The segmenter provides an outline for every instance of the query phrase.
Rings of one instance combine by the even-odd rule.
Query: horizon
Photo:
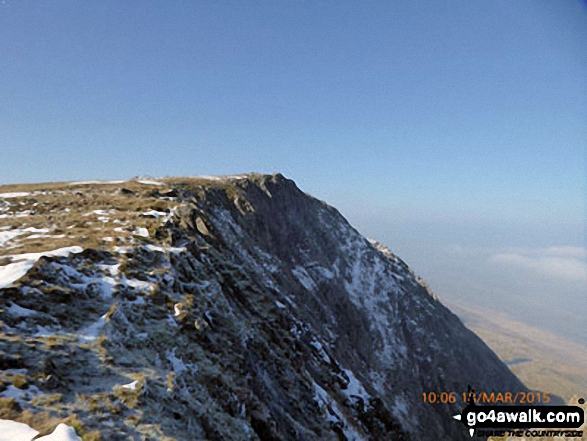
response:
[[[0,60],[0,100],[0,185],[41,182],[127,179],[131,176],[171,176],[230,175],[253,169],[263,173],[282,172],[302,189],[336,207],[363,234],[385,243],[427,280],[440,297],[496,309],[584,343],[587,328],[577,311],[587,309],[587,76],[587,2],[577,0],[566,2],[399,2],[394,4],[337,2],[274,2],[214,4],[182,1],[173,4],[107,1],[81,4],[71,1],[50,3],[27,0],[0,4]]]
[[[417,240],[399,240],[406,249],[398,253],[396,243],[385,229],[385,222],[377,226],[382,235],[370,235],[342,212],[341,213],[366,239],[373,239],[388,247],[410,266],[413,271],[424,280],[431,290],[445,305],[466,311],[482,310],[486,313],[494,312],[499,316],[535,327],[581,344],[585,344],[584,336],[585,330],[580,312],[587,299],[582,295],[587,276],[582,265],[587,259],[587,248],[570,246],[545,248],[518,247],[471,249],[458,245],[447,247],[429,246],[424,250],[418,250]],[[504,290],[526,282],[537,276],[543,277],[538,283],[547,284],[547,288],[544,292],[534,284],[534,304],[524,306],[525,295],[511,298]],[[551,281],[548,273],[550,269],[548,265],[536,269],[528,254],[539,261],[542,253],[549,257],[562,258],[564,263],[571,264],[567,271],[558,261],[554,266],[558,271]],[[565,305],[561,308],[557,298],[549,298],[554,289],[552,284],[566,281],[569,285],[563,288],[563,297],[577,303],[576,309],[570,310]],[[135,180],[177,178],[172,176],[159,177],[147,176],[135,176],[128,179],[118,180],[64,181],[73,184],[94,183],[98,184],[121,183]],[[273,176],[281,173],[277,171],[272,173],[249,172],[230,175],[207,175],[183,176],[189,178],[243,177],[253,175]],[[516,281],[511,278],[511,273],[521,269],[527,270],[521,280]],[[506,282],[502,281],[500,289],[496,293],[492,277],[505,278]],[[458,259],[447,267],[442,261],[447,258]],[[436,263],[421,258],[425,254],[431,254]],[[499,273],[499,264],[510,266],[505,272]],[[473,279],[468,284],[458,283],[462,277]],[[471,263],[481,266],[481,270],[473,271]],[[564,317],[562,323],[550,321],[553,316],[557,320]],[[24,183],[21,185],[42,185],[46,183]],[[518,286],[519,293],[528,293],[522,287]],[[309,192],[299,189],[312,197],[317,197]],[[339,210],[337,206],[317,198]],[[416,253],[412,251],[416,242]],[[295,179],[284,176],[296,183]],[[485,297],[490,294],[489,302]],[[497,262],[498,268],[492,267]],[[5,184],[9,186],[20,184]]]

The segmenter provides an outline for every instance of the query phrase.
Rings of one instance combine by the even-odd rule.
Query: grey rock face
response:
[[[299,190],[292,181],[278,175],[267,176],[253,175],[214,182],[168,182],[169,189],[150,193],[147,197],[175,205],[169,216],[149,228],[149,236],[123,248],[105,247],[65,257],[43,257],[14,285],[0,290],[3,332],[0,342],[0,365],[12,372],[25,373],[30,393],[17,388],[14,418],[23,410],[48,412],[53,419],[75,414],[89,430],[101,432],[103,439],[254,440],[452,440],[469,439],[464,427],[451,418],[464,404],[424,404],[423,392],[466,391],[469,385],[481,391],[517,391],[526,389],[499,359],[440,302],[403,262],[386,247],[363,238],[335,209]],[[2,395],[13,390],[5,375]],[[61,394],[58,400],[41,399],[49,394]],[[124,197],[140,197],[133,192]]]

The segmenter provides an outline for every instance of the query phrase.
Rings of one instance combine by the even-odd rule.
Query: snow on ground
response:
[[[152,216],[157,218],[161,216],[165,216],[169,214],[167,212],[163,212],[152,209],[142,213],[143,216]]]
[[[0,246],[4,245],[4,244],[12,239],[17,236],[23,234],[22,231],[17,229],[17,230],[6,231],[0,232]]]
[[[45,234],[32,234],[34,235],[27,236],[26,240],[27,239],[31,239],[48,238],[57,239],[61,238],[65,238],[67,236],[64,234],[57,235]]]
[[[30,386],[25,390],[17,388],[13,385],[9,385],[1,394],[0,392],[0,397],[7,398],[13,398],[17,400],[21,404],[22,404],[21,400],[29,400],[33,398],[40,393],[39,389],[35,386]]]
[[[116,253],[123,254],[129,253],[133,251],[135,248],[136,247],[128,246],[115,246],[113,249]]]
[[[143,237],[149,237],[149,233],[147,229],[143,227],[138,227],[133,234]]]
[[[133,391],[137,389],[138,384],[139,384],[137,380],[134,381],[130,383],[119,386],[120,388],[124,389],[133,390]]]
[[[8,420],[0,420],[0,441],[31,441],[39,432],[33,429],[26,424]]]
[[[175,304],[174,307],[174,316],[177,317],[181,314],[180,304]]]
[[[103,270],[104,274],[93,277],[83,274],[73,267],[69,265],[64,265],[53,261],[50,265],[67,278],[67,285],[71,287],[83,290],[87,289],[90,284],[94,284],[100,287],[102,298],[107,299],[112,296],[114,287],[119,282],[114,278],[117,277],[119,264],[115,265],[100,265],[99,268]],[[114,275],[114,277],[109,276],[108,274]]]
[[[316,286],[313,280],[305,269],[304,267],[298,266],[291,271],[294,275],[305,288],[309,291],[315,290]]]
[[[36,253],[30,253],[7,256],[4,257],[11,259],[13,263],[0,267],[0,289],[10,285],[25,275],[42,256],[67,256],[72,253],[79,253],[83,251],[83,248],[76,246],[66,247],[55,250]]]
[[[2,214],[0,215],[0,219],[11,218],[19,218],[26,217],[30,215],[31,215],[31,210],[25,210],[21,212]]]
[[[162,247],[150,244],[149,244],[144,247],[151,251],[155,251],[164,253],[167,252],[171,253],[176,254],[186,251],[186,247]]]
[[[158,185],[156,186],[164,185],[163,183],[152,180],[144,179],[138,179],[137,182],[147,185]]]
[[[31,260],[26,260],[15,263],[9,264],[0,268],[0,289],[10,285],[25,275],[32,266],[34,265],[35,261]]]
[[[198,176],[197,178],[203,179],[216,181],[220,181],[225,178],[222,176],[218,176],[204,175],[202,176]]]
[[[169,220],[173,214],[172,212],[167,212],[152,210],[152,209],[142,213],[141,214],[142,217],[152,217],[156,219],[160,219],[163,223]]]
[[[320,386],[315,382],[313,382],[314,390],[314,399],[323,409],[326,415],[327,422],[337,423],[341,424],[344,434],[349,441],[363,441],[365,438],[359,434],[356,430],[349,422],[344,414],[340,409],[336,401],[332,399],[330,395]]]
[[[379,353],[380,359],[385,365],[390,366],[402,362],[408,352],[406,346],[400,340],[394,326],[398,319],[398,310],[397,306],[398,300],[405,292],[390,275],[390,259],[373,252],[372,246],[356,233],[350,234],[348,230],[345,236],[346,242],[343,246],[344,253],[352,256],[351,267],[346,276],[344,284],[351,300],[357,307],[366,311],[372,319],[371,327],[379,333],[383,339],[383,348]]]
[[[82,441],[82,439],[76,434],[75,430],[71,427],[61,423],[56,428],[52,434],[35,439],[35,441]]]
[[[245,175],[221,175],[215,176],[206,175],[202,176],[196,176],[196,179],[203,179],[217,181],[223,181],[227,179],[245,179],[248,177]]]
[[[318,265],[310,267],[312,268],[310,269],[324,278],[328,279],[332,279],[335,277],[335,273],[332,271],[324,267]]]
[[[91,343],[97,340],[100,335],[103,328],[106,324],[107,312],[98,319],[98,320],[91,324],[74,332],[66,332],[61,329],[54,330],[44,326],[37,325],[37,332],[33,335],[36,337],[49,337],[59,335],[77,338],[80,343]],[[31,387],[26,391],[31,391]],[[0,394],[1,397],[4,394]]]
[[[113,265],[99,264],[95,266],[100,269],[105,273],[109,273],[108,274],[113,277],[117,277],[120,273],[120,268],[121,264],[119,263]],[[113,283],[116,284],[116,282]]]
[[[136,279],[125,279],[120,282],[132,287],[139,291],[144,292],[152,292],[154,288],[153,289],[153,284],[152,282],[148,282]]]
[[[31,193],[29,192],[14,192],[12,193],[4,193],[0,194],[0,198],[8,199],[9,198],[14,198],[25,197],[31,195]]]
[[[18,236],[29,233],[46,233],[50,231],[47,229],[39,229],[30,227],[23,229],[15,229],[7,231],[0,232],[0,246],[4,245],[7,242]]]
[[[327,355],[324,349],[322,344],[314,338],[313,339],[310,343],[310,345],[314,347],[320,354],[320,355],[325,362],[329,364],[331,363],[330,357]]]
[[[105,223],[110,221],[109,215],[117,213],[116,212],[116,211],[112,209],[108,210],[98,209],[84,214],[81,216],[86,217],[96,215],[98,220]]]
[[[5,311],[14,316],[21,317],[27,317],[36,314],[37,312],[33,310],[21,307],[14,303]]]
[[[68,185],[82,185],[101,184],[118,184],[126,182],[127,181],[121,180],[114,180],[112,181],[87,181],[73,182],[69,182]]]
[[[348,376],[349,380],[346,390],[343,391],[344,394],[350,397],[353,396],[359,396],[368,403],[370,396],[366,391],[359,380],[357,379],[352,371],[347,369],[343,369],[346,375]]]
[[[102,315],[96,322],[79,331],[79,340],[83,342],[89,343],[95,341],[100,334],[101,329],[103,328],[106,323],[107,314]]]

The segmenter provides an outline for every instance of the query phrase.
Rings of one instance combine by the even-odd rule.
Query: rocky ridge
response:
[[[450,417],[462,409],[462,403],[435,405],[423,403],[423,391],[466,391],[468,385],[484,391],[517,391],[525,388],[504,364],[438,300],[406,264],[383,245],[365,240],[334,208],[302,192],[289,178],[270,175],[52,184],[0,188],[0,418],[26,422],[43,434],[62,421],[74,426],[82,439],[273,440],[372,440],[469,439],[464,427]]]

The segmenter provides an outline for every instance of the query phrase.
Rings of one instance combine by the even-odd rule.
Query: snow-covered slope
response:
[[[0,194],[0,237],[4,240],[0,254],[0,299],[1,317],[0,352],[2,419],[23,420],[23,415],[39,415],[53,423],[75,416],[80,431],[102,439],[253,440],[337,440],[466,439],[465,429],[451,418],[463,404],[424,404],[423,392],[466,391],[469,384],[479,390],[523,391],[523,385],[473,333],[436,299],[405,263],[382,245],[366,240],[333,208],[299,190],[293,182],[278,174],[97,183],[51,184],[45,188],[7,188],[5,200]],[[46,238],[29,238],[41,228]]]

